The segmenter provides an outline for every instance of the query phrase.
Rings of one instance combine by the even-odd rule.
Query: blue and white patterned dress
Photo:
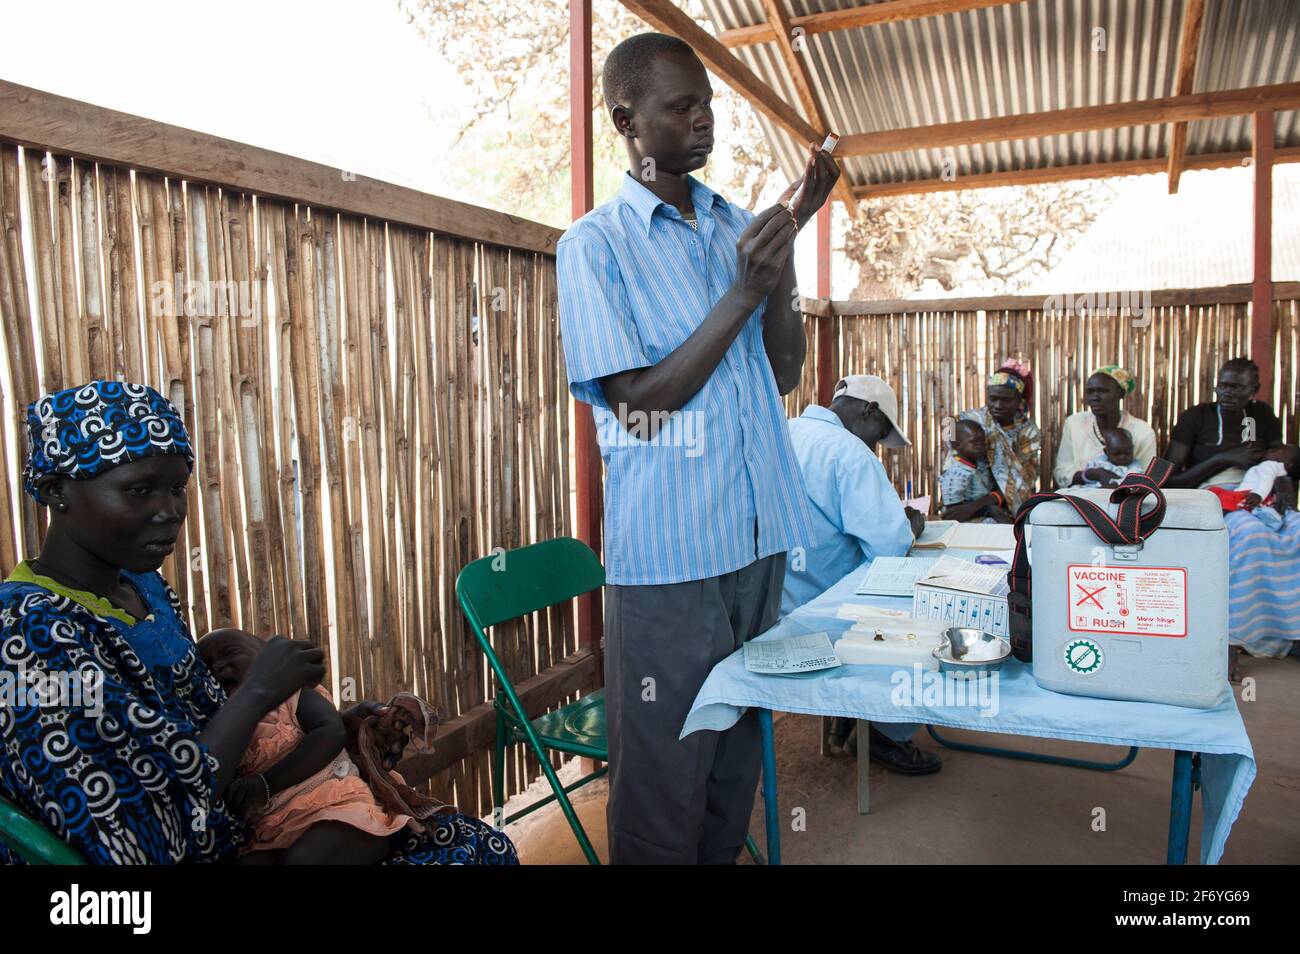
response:
[[[1223,515],[1229,536],[1229,645],[1244,647],[1253,656],[1283,657],[1300,645],[1300,623],[1296,595],[1300,588],[1300,514],[1294,511],[1287,512],[1280,527],[1270,526],[1254,512],[1238,510]]]
[[[232,861],[250,833],[246,825],[211,796],[217,763],[198,737],[226,697],[196,652],[175,594],[158,573],[122,573],[147,604],[151,616],[137,621],[92,597],[78,600],[33,581],[27,571],[0,585],[0,795],[48,826],[90,862],[100,864],[155,864]],[[479,820],[461,814],[438,817],[439,830],[432,834],[396,833],[390,864],[516,864],[518,859],[509,838]],[[52,685],[51,676],[66,690],[59,699],[42,696],[33,687]],[[0,863],[20,863],[20,859],[0,842]],[[81,697],[67,688],[80,684]]]

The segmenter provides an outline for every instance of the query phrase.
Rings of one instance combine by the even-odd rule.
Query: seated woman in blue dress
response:
[[[274,637],[257,657],[239,688],[227,697],[197,653],[177,597],[157,570],[175,546],[186,511],[186,489],[194,459],[186,430],[174,406],[148,386],[100,380],[45,396],[27,408],[32,451],[24,471],[25,490],[52,513],[40,555],[21,563],[0,587],[0,680],[14,695],[0,707],[0,795],[42,822],[93,864],[137,864],[233,861],[251,829],[221,801],[260,719],[295,693],[320,681],[324,673],[324,652],[307,642]],[[477,819],[449,813],[429,833],[404,830],[391,836],[389,864],[518,863],[508,838]],[[343,715],[353,726],[377,706],[364,702]],[[18,862],[18,856],[0,843],[0,862]]]

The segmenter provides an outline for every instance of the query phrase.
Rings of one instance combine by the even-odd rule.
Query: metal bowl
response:
[[[932,653],[939,662],[940,671],[965,672],[986,672],[999,670],[1011,654],[1011,646],[1008,639],[977,629],[952,626],[945,631],[941,645]],[[970,660],[964,658],[974,645],[991,643],[997,645],[997,651],[993,658]]]

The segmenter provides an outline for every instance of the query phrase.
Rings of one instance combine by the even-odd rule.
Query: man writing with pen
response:
[[[752,709],[730,730],[678,737],[691,704],[713,666],[777,620],[788,551],[810,536],[811,517],[779,397],[798,386],[806,353],[792,255],[794,236],[826,200],[840,173],[831,157],[812,144],[799,198],[751,215],[689,175],[706,165],[715,134],[706,69],[686,43],[653,32],[626,39],[612,51],[603,69],[603,91],[614,129],[625,141],[630,165],[617,197],[575,222],[558,244],[557,261],[562,333],[571,392],[592,407],[605,465],[605,705],[610,756],[609,843],[613,863],[733,863],[744,843],[757,785],[761,752],[757,719]]]

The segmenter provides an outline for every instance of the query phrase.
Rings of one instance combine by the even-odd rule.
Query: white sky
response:
[[[31,2],[0,0],[5,33],[0,78],[76,99],[267,148],[436,194],[491,207],[492,198],[457,186],[447,164],[477,160],[472,141],[449,147],[472,104],[472,95],[453,68],[419,34],[393,0],[147,0]],[[808,294],[815,289],[815,236],[810,225],[796,243],[797,266]],[[854,284],[846,273],[836,283],[836,292],[845,296]]]
[[[447,170],[478,160],[473,141],[450,145],[473,100],[457,73],[418,33],[394,0],[148,0],[34,2],[0,0],[0,21],[5,24],[0,77],[32,87],[309,159],[376,178],[490,207],[494,199],[457,184]],[[1249,246],[1248,218],[1241,207],[1249,170],[1185,174],[1185,193],[1195,180],[1224,177],[1236,187],[1195,189],[1201,213],[1234,233],[1223,241]],[[1123,181],[1118,209],[1106,215],[1110,229],[1123,233],[1128,214],[1147,222],[1177,218],[1180,199],[1167,197],[1163,175]],[[815,290],[815,236],[811,226],[796,241],[796,261],[806,295]],[[848,297],[856,280],[856,269],[839,265],[834,272],[834,297]],[[1146,288],[1168,269],[1153,262],[1149,281],[1129,283]],[[1278,167],[1277,176],[1300,175],[1300,167]],[[1295,240],[1289,233],[1274,240],[1289,251]],[[1288,256],[1283,273],[1297,269]],[[521,2],[517,0],[466,0],[470,2]],[[784,183],[773,183],[771,201]],[[969,287],[952,294],[977,293]]]
[[[469,96],[453,69],[420,37],[393,0],[151,0],[31,2],[1,0],[6,34],[0,74],[6,80],[446,195],[450,184],[441,161],[460,110],[468,108]]]

